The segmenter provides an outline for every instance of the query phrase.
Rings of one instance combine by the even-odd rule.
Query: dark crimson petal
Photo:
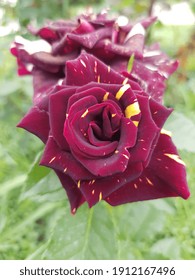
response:
[[[131,29],[137,24],[141,24],[144,28],[145,29],[146,29],[152,25],[157,19],[157,17],[151,16],[153,17],[148,17],[141,20],[140,19],[134,23],[132,23],[134,24],[130,23],[124,26],[120,26],[121,29],[127,33],[130,32]]]
[[[81,192],[77,187],[77,186],[73,180],[68,176],[61,172],[57,171],[55,171],[61,182],[66,192],[70,203],[71,209],[72,214],[75,214],[77,209],[85,202],[85,199]]]
[[[100,39],[92,49],[88,49],[87,51],[100,59],[105,62],[110,64],[110,63],[115,57],[116,56],[114,52],[112,51],[110,51],[110,47],[111,41],[110,39],[102,39],[101,41]]]
[[[93,32],[95,30],[93,26],[86,20],[82,18],[78,20],[79,24],[77,28],[72,32],[75,34],[83,34]]]
[[[133,54],[135,53],[136,58],[141,56],[140,52],[135,51],[136,46],[132,45],[130,49],[129,46],[124,45],[120,45],[111,43],[108,43],[106,46],[106,50],[109,52],[111,52],[117,55],[119,55],[125,57],[129,57]]]
[[[31,60],[31,56],[23,49],[20,48],[23,48],[23,45],[18,43],[14,42],[11,46],[10,50],[13,56],[14,55],[17,59],[18,71],[18,75],[21,76],[31,74],[32,66],[33,65],[30,65]]]
[[[85,87],[86,86],[78,87],[76,89],[76,94],[72,95],[69,99],[68,102],[67,111],[69,111],[70,107],[76,103],[78,101],[82,103],[79,103],[81,107],[79,107],[79,110],[86,110],[87,108],[85,104],[85,99],[82,98],[88,98],[90,95],[94,100],[94,102],[88,104],[90,106],[97,103],[97,102],[100,103],[102,102],[104,97],[106,93],[106,91],[100,87],[100,84],[90,83]],[[75,114],[78,110],[78,108],[75,108]],[[83,101],[79,101],[82,99],[83,99]],[[72,110],[75,106],[73,106]]]
[[[34,68],[32,72],[33,76],[33,85],[34,91],[33,102],[35,105],[39,103],[42,99],[46,97],[50,91],[52,86],[56,85],[61,77],[57,75],[54,75],[45,71],[41,70],[37,68]]]
[[[105,28],[99,29],[93,32],[85,34],[80,35],[78,34],[69,34],[67,35],[68,39],[69,39],[79,44],[80,45],[86,47],[84,48],[92,49],[98,41],[104,38],[109,37],[112,31],[112,28],[107,27]]]
[[[147,65],[149,66],[146,67],[141,60],[137,60],[135,59],[133,63],[133,67],[130,74],[126,72],[127,70],[128,60],[126,59],[117,59],[114,61],[112,61],[111,66],[115,71],[117,71],[125,76],[130,79],[134,79],[137,83],[139,83],[144,91],[150,96],[154,99],[159,102],[162,102],[162,100],[165,88],[165,77],[158,73],[158,69],[157,66],[152,65],[152,66]]]
[[[153,120],[159,128],[162,128],[165,122],[171,113],[172,113],[173,109],[169,108],[168,108],[157,102],[153,99],[151,97],[149,100],[150,108]]]
[[[79,53],[79,47],[77,43],[73,41],[70,40],[67,36],[67,34],[65,34],[61,39],[52,44],[52,53],[54,56],[57,55],[71,55],[71,53],[73,53],[77,54],[78,57]]]
[[[157,146],[155,150],[149,166],[157,176],[171,186],[172,190],[177,193],[177,195],[183,197],[181,198],[187,199],[189,196],[189,192],[186,179],[186,171],[184,162],[179,158],[178,152],[169,135],[164,134],[164,132],[162,132],[159,139]]]
[[[28,68],[26,64],[24,63],[23,62],[20,58],[17,58],[18,70],[18,75],[21,76],[30,75],[31,73],[32,72],[27,69]]]
[[[101,90],[103,89],[107,92],[112,93],[113,96],[117,95],[116,94],[122,86],[120,82],[120,84],[110,84],[100,83],[102,84],[95,82],[91,82],[84,85],[82,87],[78,87],[76,91],[78,93],[83,92],[83,93],[89,89],[96,88],[101,88]],[[142,90],[137,82],[130,80],[127,78],[123,77],[123,81],[122,83],[123,85],[128,84],[130,84],[131,88],[134,92],[138,93],[142,92]],[[97,99],[98,101],[100,100],[98,99]]]
[[[174,197],[179,195],[172,190],[174,189],[171,189],[169,184],[167,184],[158,178],[153,172],[153,170],[151,170],[147,168],[148,169],[145,169],[140,177],[132,182],[125,184],[119,189],[108,196],[105,199],[106,202],[113,206],[115,206],[127,203],[147,200],[168,197]]]
[[[128,39],[126,43],[125,44],[126,47],[130,47],[128,48],[130,49],[132,54],[135,54],[135,57],[138,58],[142,58],[143,56],[144,40],[144,36],[140,34],[137,34]]]
[[[158,66],[152,65],[145,65],[142,61],[134,60],[133,67],[131,73],[132,76],[137,79],[140,84],[145,91],[153,98],[158,102],[162,102],[162,98],[164,93],[165,87],[164,80],[165,82],[165,77],[159,73]]]
[[[77,22],[75,21],[69,20],[65,20],[61,19],[59,20],[51,21],[47,21],[45,25],[47,26],[49,30],[53,31],[59,36],[64,33],[69,32],[70,32],[77,27]],[[38,34],[39,32],[42,28],[39,29],[35,28],[31,25],[29,25],[28,28],[31,34],[38,36],[40,34]]]
[[[116,173],[123,172],[127,167],[129,159],[129,155],[128,148],[134,146],[136,139],[137,129],[133,123],[127,118],[122,118],[120,128],[120,139],[116,147],[115,152],[108,157],[92,157],[95,153],[95,148],[100,151],[102,150],[102,147],[98,149],[94,146],[92,150],[94,151],[91,156],[87,156],[83,154],[83,150],[79,150],[78,147],[74,146],[74,150],[72,150],[74,157],[86,167],[90,172],[96,176],[108,176],[112,175]],[[115,141],[111,143],[115,143]],[[72,149],[72,144],[71,147]]]
[[[41,110],[37,107],[32,107],[29,111],[19,123],[17,126],[18,127],[22,128],[34,134],[38,137],[45,143],[47,142],[48,137],[50,129],[49,122],[49,117],[47,112],[43,110]]]
[[[52,136],[48,138],[48,139],[40,164],[46,166],[55,170],[55,171],[59,171],[68,175],[74,180],[78,180],[80,179],[85,180],[89,180],[95,177],[86,169],[74,158],[70,152],[67,152],[60,149],[60,148],[55,141]]]
[[[38,30],[33,27],[34,26],[29,25],[28,28],[29,31],[34,35],[38,36],[47,41],[50,42],[57,40],[58,38],[57,32],[53,30],[49,27],[45,27],[38,29]]]
[[[62,55],[55,56],[49,53],[41,51],[42,52],[37,52],[32,55],[31,58],[31,62],[36,66],[42,69],[51,73],[58,73],[60,70],[62,68],[60,67],[65,65],[66,61],[71,60],[77,57],[78,54],[73,52],[72,54],[62,56]]]
[[[145,65],[153,65],[157,66],[160,73],[161,74],[167,79],[171,74],[175,72],[178,67],[178,61],[172,60],[163,52],[162,52],[158,43],[156,43],[148,47],[146,46],[144,51],[144,55],[143,62]]]
[[[184,164],[180,158],[179,158],[177,150],[169,136],[162,133],[159,139],[158,144],[153,154],[150,165],[145,169],[140,177],[134,181],[126,184],[121,188],[107,197],[106,200],[108,203],[114,206],[130,202],[167,197],[175,197],[179,196],[185,199],[187,199],[190,195],[186,180],[186,173]]]
[[[144,41],[145,31],[143,27],[140,23],[136,24],[135,24],[127,35],[123,44],[113,44],[113,43],[108,45],[108,48],[115,53],[122,56],[127,56],[128,58],[133,54],[134,54],[136,58],[142,58],[143,56]]]
[[[122,186],[128,182],[130,182],[136,178],[139,177],[142,172],[143,168],[141,163],[135,163],[131,165],[128,165],[127,169],[122,173],[115,174],[115,175],[100,179],[96,180],[96,179],[89,181],[79,181],[78,187],[79,187],[89,206],[90,208],[94,205],[99,201],[106,198],[107,197]]]
[[[62,149],[69,150],[69,147],[67,142],[64,136],[63,135],[64,124],[66,117],[67,107],[69,98],[75,93],[75,89],[74,87],[72,88],[68,88],[62,89],[58,92],[57,93],[50,96],[49,110],[50,116],[50,121],[51,133],[55,140]]]
[[[87,156],[87,160],[89,156],[91,158],[96,157],[94,158],[108,155],[114,151],[117,146],[117,141],[112,141],[114,142],[108,141],[107,145],[100,147],[102,148],[98,147],[92,145],[87,141],[85,136],[83,133],[85,128],[80,123],[81,114],[79,113],[74,116],[74,117],[71,122],[67,121],[64,128],[64,134],[71,148],[72,152],[74,152],[77,154],[79,153],[79,149],[81,154]],[[89,126],[89,122],[87,120],[87,126]]]
[[[92,55],[86,53],[82,53],[76,60],[68,61],[66,64],[66,76],[65,83],[68,85],[74,85],[79,86],[84,85],[90,82],[106,83],[117,84],[122,84],[124,80],[124,77],[111,69],[102,62]]]
[[[146,161],[148,157],[150,154],[153,141],[155,140],[160,131],[160,129],[158,128],[153,120],[150,110],[149,103],[149,99],[150,98],[138,95],[137,96],[141,112],[141,119],[139,123],[138,130],[137,141],[135,146],[131,149],[130,148],[130,153],[131,157],[130,158],[130,162]]]

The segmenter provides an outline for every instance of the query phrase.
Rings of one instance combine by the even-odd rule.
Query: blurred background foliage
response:
[[[167,1],[99,0],[93,1],[71,0],[67,1],[63,0],[50,1],[42,0],[17,0],[0,0],[0,7],[0,259],[195,259],[195,140],[195,32],[194,25],[165,25],[161,22],[156,23],[150,30],[148,37],[148,42],[158,41],[163,49],[172,57],[179,59],[180,63],[179,70],[170,78],[165,98],[166,105],[176,109],[165,126],[173,132],[173,138],[187,167],[188,180],[191,191],[191,198],[187,201],[178,198],[174,199],[165,199],[131,204],[113,208],[102,202],[89,211],[86,205],[81,207],[75,216],[71,216],[65,193],[57,179],[49,169],[38,166],[39,154],[43,147],[39,140],[26,132],[16,128],[16,124],[27,111],[31,104],[32,89],[30,77],[19,78],[16,74],[17,70],[15,58],[10,55],[9,47],[16,34],[26,34],[26,26],[31,22],[39,25],[46,19],[68,18],[93,7],[96,12],[104,8],[111,7],[111,14],[125,14],[131,19],[150,14],[157,3],[169,11],[170,6],[181,1]],[[192,11],[195,11],[194,1],[188,1]],[[8,32],[3,29],[1,27],[8,27]]]

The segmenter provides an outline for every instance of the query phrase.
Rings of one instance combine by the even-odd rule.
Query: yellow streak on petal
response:
[[[125,115],[127,118],[131,118],[131,117],[139,114],[140,112],[139,104],[140,103],[136,102],[135,103],[128,105],[125,110]]]
[[[100,192],[99,197],[99,201],[103,200],[102,199],[102,192]]]
[[[137,128],[139,124],[139,121],[133,121],[134,124]]]
[[[109,74],[111,69],[109,65],[108,67],[108,72]]]
[[[93,196],[95,192],[95,191],[93,188],[92,193]]]
[[[185,163],[180,159],[178,155],[165,153],[164,155],[179,163],[185,166]]]
[[[109,92],[106,92],[103,98],[103,101],[106,101],[108,98]]]
[[[96,179],[92,180],[91,184],[94,184],[96,180],[94,180]]]
[[[80,188],[81,181],[79,180],[77,184],[77,187]]]
[[[57,157],[53,157],[49,162],[50,163],[52,163],[55,159]]]
[[[154,184],[149,180],[150,179],[146,177],[147,182],[152,186],[154,186]]]
[[[100,75],[98,75],[98,77],[97,82],[100,83]]]
[[[122,86],[116,94],[116,96],[115,96],[118,101],[123,95],[130,87],[130,85],[128,84],[126,84]]]
[[[115,114],[113,114],[110,116],[114,117],[117,115]]]
[[[169,136],[172,137],[172,133],[171,132],[164,129],[161,129],[161,134],[164,134]]]
[[[115,154],[119,153],[119,151],[117,150],[115,150]]]
[[[123,80],[123,85],[126,85],[128,81],[128,78],[125,78],[124,82]]]
[[[81,118],[84,118],[88,113],[89,112],[88,109],[82,114]]]

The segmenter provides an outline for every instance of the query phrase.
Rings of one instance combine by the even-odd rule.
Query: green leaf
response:
[[[134,54],[132,54],[128,62],[127,71],[128,72],[130,73],[133,67],[134,58]]]
[[[4,196],[5,195],[10,191],[14,189],[22,186],[26,179],[26,175],[20,175],[3,183],[0,188],[0,196]]]
[[[66,195],[64,190],[58,178],[53,171],[52,171],[48,168],[39,165],[40,160],[42,153],[41,151],[36,157],[33,163],[27,176],[27,177],[24,188],[20,196],[20,201],[22,201],[28,198],[32,201],[39,202],[52,202],[64,200],[66,199]]]
[[[69,209],[66,209],[57,223],[54,228],[50,243],[47,249],[44,253],[42,257],[45,259],[113,259],[116,257],[116,250],[117,242],[115,238],[114,230],[114,226],[110,218],[107,209],[102,205],[98,205],[93,208],[89,210],[87,205],[83,205],[78,211],[76,215],[71,215]]]
[[[12,237],[13,236],[20,235],[22,231],[24,231],[26,227],[30,225],[34,222],[40,218],[45,216],[47,213],[51,212],[55,209],[57,209],[58,205],[57,203],[46,203],[42,205],[28,216],[27,218],[20,223],[15,226],[16,227],[11,228],[1,235],[1,240],[6,240]]]
[[[170,117],[166,123],[165,128],[166,129],[172,132],[173,136],[172,138],[178,149],[183,149],[190,152],[195,152],[195,124],[189,119],[182,114],[181,113],[173,112],[173,113]]]
[[[31,188],[37,183],[50,172],[50,169],[39,165],[40,160],[42,153],[41,151],[35,158],[35,159],[31,167],[27,177],[25,189],[27,190]]]
[[[151,251],[154,255],[158,255],[161,256],[166,259],[180,259],[180,245],[175,238],[171,237],[169,238],[165,238],[158,241],[152,246]]]
[[[166,203],[161,205],[160,209],[149,202],[128,204],[117,207],[111,207],[103,201],[91,209],[88,209],[87,205],[83,205],[74,216],[70,214],[69,209],[64,209],[58,217],[58,221],[53,219],[54,226],[50,237],[50,241],[46,250],[42,255],[42,259],[126,259],[134,259],[143,258],[142,255],[148,241],[152,242],[156,235],[162,232],[165,222],[166,214],[164,210]],[[143,242],[145,246],[139,247]]]

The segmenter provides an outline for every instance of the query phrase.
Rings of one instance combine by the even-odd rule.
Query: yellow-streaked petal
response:
[[[172,137],[172,135],[171,131],[165,130],[166,129],[161,129],[161,134],[164,134],[169,136]]]
[[[116,96],[115,96],[118,101],[123,95],[130,87],[130,85],[128,84],[126,84],[122,86],[116,94]]]
[[[185,163],[180,159],[178,155],[166,153],[164,155],[179,163],[185,166]]]
[[[125,115],[127,118],[131,118],[131,117],[139,114],[140,113],[140,109],[139,104],[140,103],[136,102],[135,103],[128,105],[125,110]]]

